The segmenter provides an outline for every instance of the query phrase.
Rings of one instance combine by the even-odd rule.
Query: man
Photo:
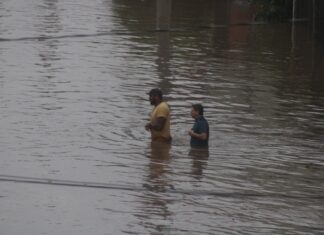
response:
[[[200,104],[195,104],[193,105],[192,106],[191,115],[195,120],[195,122],[192,129],[188,132],[191,137],[190,143],[191,147],[208,147],[209,135],[209,125],[207,121],[204,117],[203,115],[204,111],[203,106]]]
[[[171,140],[170,129],[170,111],[169,107],[167,103],[163,101],[163,95],[161,90],[156,88],[152,89],[149,93],[149,98],[151,105],[155,106],[151,114],[150,121],[150,122],[146,124],[145,128],[146,130],[151,132],[151,135],[152,141],[170,142]]]

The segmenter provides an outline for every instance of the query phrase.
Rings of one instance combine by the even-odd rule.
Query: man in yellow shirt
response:
[[[161,90],[156,88],[150,91],[149,94],[150,103],[155,106],[151,114],[150,120],[151,121],[144,126],[146,130],[151,132],[151,135],[152,141],[156,141],[169,142],[171,141],[170,126],[170,109],[167,103],[163,101],[163,95]]]

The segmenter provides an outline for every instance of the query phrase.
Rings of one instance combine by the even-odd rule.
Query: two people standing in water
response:
[[[151,105],[154,105],[154,108],[151,114],[150,121],[145,125],[145,129],[151,132],[152,141],[167,142],[171,142],[170,125],[170,110],[169,106],[163,99],[163,94],[160,89],[154,88],[149,93],[149,98]],[[191,137],[190,143],[191,147],[208,147],[209,135],[209,126],[207,121],[204,117],[204,107],[200,104],[193,104],[191,111],[191,115],[195,122],[192,128],[187,132]]]
[[[151,161],[150,163],[151,175],[154,179],[159,180],[161,175],[166,171],[165,166],[171,158],[170,151],[171,146],[170,121],[170,107],[163,99],[163,94],[161,90],[154,88],[149,93],[149,98],[150,102],[154,107],[151,113],[149,122],[145,125],[145,129],[151,133],[152,142],[151,143],[151,151],[149,154]],[[206,167],[209,156],[208,146],[209,136],[209,126],[207,120],[203,117],[204,111],[202,104],[193,104],[191,111],[191,116],[195,121],[193,127],[187,132],[191,138],[190,141],[191,148],[188,155],[192,158],[192,173],[195,178],[199,179],[203,176],[203,171]]]

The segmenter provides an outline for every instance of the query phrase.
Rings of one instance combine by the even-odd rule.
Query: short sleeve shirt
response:
[[[165,125],[161,131],[153,130],[151,130],[152,140],[162,140],[167,141],[171,139],[170,128],[170,110],[168,104],[165,102],[161,102],[160,104],[155,107],[151,114],[151,120],[150,118],[151,123],[154,123],[158,118],[162,117],[166,119]]]
[[[206,119],[202,116],[201,116],[196,119],[192,129],[195,133],[200,134],[205,133],[207,134],[207,138],[206,140],[202,140],[192,137],[191,136],[190,145],[193,147],[206,147],[208,146],[209,136],[209,125]]]

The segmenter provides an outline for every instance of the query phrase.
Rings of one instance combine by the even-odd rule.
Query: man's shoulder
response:
[[[161,102],[158,106],[157,105],[154,111],[154,116],[159,117],[166,117],[166,118],[170,115],[170,111],[169,107],[165,102]]]
[[[165,109],[169,110],[169,105],[165,102],[161,102],[157,107],[157,109]]]
[[[208,123],[208,122],[204,116],[200,116],[197,121],[199,122]]]
[[[205,126],[209,127],[208,121],[202,116],[197,120],[198,125],[201,126]]]

